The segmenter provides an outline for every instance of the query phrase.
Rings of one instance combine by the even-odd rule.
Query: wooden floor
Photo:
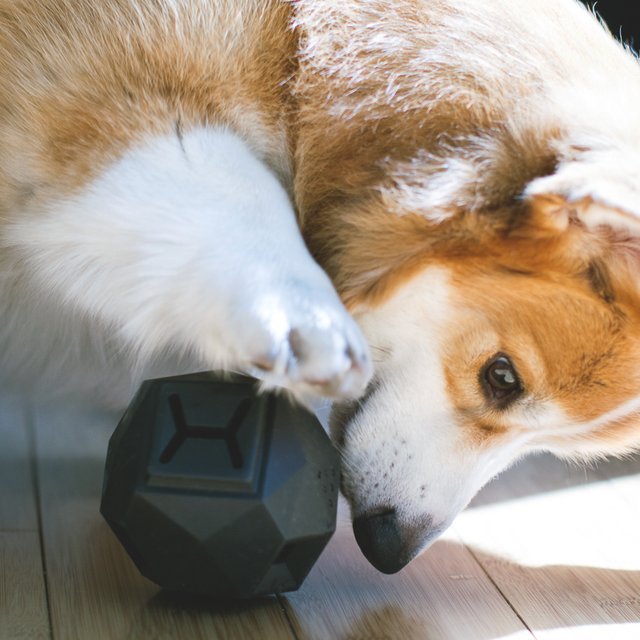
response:
[[[585,471],[545,457],[528,460],[486,488],[445,537],[400,574],[390,577],[378,573],[367,564],[356,547],[344,508],[339,529],[300,591],[227,608],[207,601],[169,597],[139,575],[98,513],[106,442],[114,426],[113,416],[52,407],[35,409],[14,398],[0,397],[0,640],[45,638],[90,640],[147,638],[248,640],[293,639],[405,640],[582,639],[640,638],[640,460],[607,463]]]

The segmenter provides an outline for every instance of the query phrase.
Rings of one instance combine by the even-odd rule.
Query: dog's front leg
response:
[[[359,395],[372,372],[367,346],[358,328],[344,308],[327,276],[311,258],[300,235],[290,200],[276,177],[238,136],[226,130],[202,128],[181,136],[156,137],[131,150],[73,196],[61,197],[22,213],[16,222],[4,228],[4,243],[13,253],[31,288],[100,325],[139,363],[162,352],[191,353],[208,366],[257,371],[270,383],[287,386],[295,391],[337,397]]]

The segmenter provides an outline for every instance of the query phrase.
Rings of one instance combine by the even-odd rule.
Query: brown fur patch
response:
[[[227,126],[239,132],[285,181],[290,180],[291,113],[293,105],[285,84],[295,71],[295,38],[289,26],[291,10],[286,3],[251,0],[223,0],[214,4],[204,0],[144,2],[118,0],[97,3],[86,0],[0,0],[0,212],[18,210],[26,190],[43,199],[78,189],[133,144],[152,134],[168,134],[205,124]]]

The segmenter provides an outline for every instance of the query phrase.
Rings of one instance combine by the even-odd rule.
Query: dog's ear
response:
[[[565,230],[572,220],[591,230],[611,230],[617,235],[640,239],[640,154],[617,152],[593,154],[559,165],[556,172],[551,175],[536,179],[528,185],[525,194],[537,218],[535,222],[549,229]]]

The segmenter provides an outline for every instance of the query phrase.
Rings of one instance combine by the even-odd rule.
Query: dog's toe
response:
[[[288,377],[293,387],[301,385],[309,391],[333,398],[345,398],[360,395],[366,386],[372,373],[372,366],[367,346],[357,327],[338,327],[332,324],[326,326],[321,325],[302,328],[295,328],[290,331],[288,339],[291,355]]]
[[[318,312],[311,314],[306,313],[303,318],[296,318],[294,313],[289,318],[289,328],[285,335],[270,342],[270,346],[259,351],[259,355],[252,358],[250,371],[262,379],[267,387],[286,387],[299,397],[320,396],[338,399],[357,397],[362,394],[373,372],[368,346],[357,325],[344,310],[337,313],[334,308],[331,313]]]

